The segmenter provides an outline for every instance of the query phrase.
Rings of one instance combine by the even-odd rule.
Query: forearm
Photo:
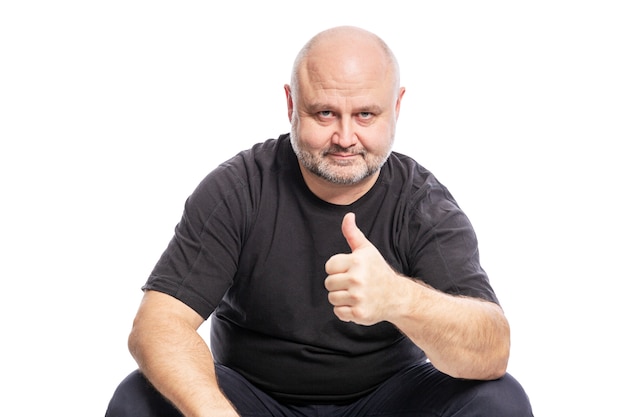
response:
[[[394,316],[389,320],[393,323],[417,344],[426,353],[433,365],[443,372],[455,377],[470,379],[497,379],[505,373],[509,357],[510,341],[510,331],[508,323],[500,307],[494,303],[467,297],[452,296],[433,289],[418,281],[407,279],[403,279],[398,293],[399,301],[392,309]]]
[[[151,315],[158,315],[152,310],[143,311],[141,307],[129,338],[129,350],[137,362],[140,369],[157,390],[172,402],[186,417],[233,416],[238,415],[230,403],[220,390],[216,378],[214,364],[210,350],[196,330],[183,320],[170,317],[165,321]]]

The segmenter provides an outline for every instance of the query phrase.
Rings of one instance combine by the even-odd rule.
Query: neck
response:
[[[346,185],[332,183],[312,173],[305,168],[301,166],[300,167],[305,183],[311,191],[319,198],[329,203],[337,205],[350,205],[359,199],[369,191],[373,187],[377,180],[380,173],[380,170],[356,184]]]

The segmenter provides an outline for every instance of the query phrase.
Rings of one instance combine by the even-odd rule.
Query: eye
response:
[[[373,113],[369,112],[359,112],[359,118],[364,119],[369,119],[373,117],[374,116]]]
[[[318,114],[320,118],[329,118],[333,117],[334,113],[332,111],[326,110],[321,110],[323,111],[319,111]]]

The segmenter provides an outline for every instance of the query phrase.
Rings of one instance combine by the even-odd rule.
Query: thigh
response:
[[[345,415],[353,417],[377,416],[412,417],[481,417],[488,416],[511,417],[532,417],[531,407],[528,398],[519,383],[509,374],[495,381],[481,381],[457,379],[448,376],[435,369],[430,362],[412,367],[391,378],[371,394],[353,404]]]
[[[125,378],[119,385],[115,391],[111,399],[106,412],[105,417],[184,417],[181,413],[151,385],[140,371],[136,370]]]
[[[138,369],[125,378],[118,386],[113,395],[106,410],[105,417],[184,417],[169,401],[158,392]],[[302,408],[286,406],[281,404],[246,380],[243,376],[228,368],[220,365],[216,365],[216,372],[220,387],[242,417],[299,417],[310,415],[306,407]]]
[[[216,364],[216,373],[218,378],[218,382],[223,392],[235,407],[242,417],[300,417],[305,415],[297,408],[282,404],[278,402],[266,393],[252,384],[240,374],[233,370],[222,365]]]

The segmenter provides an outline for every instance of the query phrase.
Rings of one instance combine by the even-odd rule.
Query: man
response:
[[[290,85],[285,86],[291,133],[244,151],[210,173],[189,198],[173,238],[144,287],[145,292],[129,338],[129,349],[140,367],[117,388],[106,416],[350,416],[532,416],[531,408],[523,389],[506,371],[509,354],[509,325],[479,261],[476,239],[470,223],[445,187],[412,159],[391,151],[404,88],[400,87],[397,61],[385,43],[372,33],[353,27],[336,27],[316,35],[297,56]],[[212,314],[210,349],[197,332],[198,327]]]

